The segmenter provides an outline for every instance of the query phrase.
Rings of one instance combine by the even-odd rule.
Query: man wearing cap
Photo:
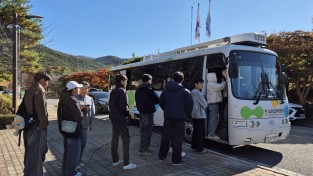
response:
[[[79,94],[80,88],[84,86],[74,81],[70,81],[66,84],[66,88],[63,95],[61,96],[59,101],[57,113],[58,121],[59,132],[63,135],[64,139],[64,149],[62,167],[62,176],[78,176],[83,175],[76,170],[76,168],[79,162],[81,149],[81,139],[80,139],[82,131],[82,124],[83,114],[80,106],[75,96]]]
[[[24,129],[24,144],[25,148],[24,161],[24,176],[43,176],[43,163],[45,159],[45,155],[48,150],[47,143],[47,137],[48,115],[47,108],[46,95],[45,88],[47,88],[50,80],[50,78],[45,72],[39,72],[35,74],[33,83],[25,93],[24,101],[26,109],[27,114],[32,115],[34,122],[26,129]]]

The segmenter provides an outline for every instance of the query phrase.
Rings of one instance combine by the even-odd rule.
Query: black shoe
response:
[[[173,162],[173,165],[176,166],[177,166],[185,164],[185,161],[182,160],[176,163]]]

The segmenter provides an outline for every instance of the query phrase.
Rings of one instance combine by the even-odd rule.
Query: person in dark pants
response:
[[[129,162],[129,153],[130,139],[128,126],[127,121],[129,114],[127,95],[126,89],[127,81],[128,80],[126,76],[119,73],[115,78],[115,83],[116,87],[114,88],[110,94],[109,105],[110,112],[109,113],[109,117],[112,123],[112,134],[111,151],[113,163],[112,166],[116,166],[123,163],[123,169],[125,170],[129,169],[133,169],[137,167],[137,165]],[[118,152],[118,145],[120,135],[123,143],[123,157],[124,161],[119,159]]]
[[[182,72],[175,72],[173,75],[173,81],[168,82],[165,89],[160,96],[159,103],[164,112],[164,122],[162,132],[162,136],[161,143],[158,156],[159,161],[163,161],[167,157],[167,153],[169,152],[170,143],[172,143],[173,150],[172,155],[172,161],[173,165],[180,165],[186,163],[182,159],[181,152],[182,154],[182,143],[184,135],[184,124],[187,119],[191,116],[193,105],[193,100],[189,90],[183,87],[181,83],[183,82],[184,76]]]
[[[81,151],[81,143],[82,125],[83,115],[82,110],[75,96],[79,94],[79,90],[83,85],[78,83],[74,81],[69,81],[66,85],[66,89],[63,95],[62,95],[58,104],[57,116],[58,118],[58,125],[60,133],[64,136],[64,149],[62,167],[62,176],[80,176],[83,174],[77,171],[76,168],[79,162]]]
[[[191,94],[193,98],[194,103],[192,112],[193,126],[193,130],[191,148],[195,151],[200,153],[204,153],[206,152],[203,148],[204,139],[205,135],[205,125],[206,113],[207,103],[201,91],[203,87],[204,80],[202,79],[196,79],[194,82],[194,88],[191,92]]]
[[[140,129],[141,136],[140,145],[138,153],[140,155],[151,155],[151,151],[149,148],[151,138],[152,134],[153,124],[153,113],[156,111],[155,106],[158,102],[159,100],[157,95],[154,91],[154,87],[151,87],[152,81],[152,76],[148,74],[144,74],[142,77],[142,84],[138,86],[138,87],[135,94],[135,99],[137,108],[140,114],[140,125],[141,131]]]
[[[26,129],[25,128],[23,134],[25,151],[24,156],[24,176],[43,176],[43,163],[45,159],[45,155],[48,151],[47,142],[47,134],[48,118],[47,107],[45,87],[46,89],[51,78],[46,74],[42,72],[39,72],[35,74],[33,83],[25,93],[24,102],[27,114],[31,115],[33,113],[35,122]]]

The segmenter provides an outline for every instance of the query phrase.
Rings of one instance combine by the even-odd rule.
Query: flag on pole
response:
[[[211,35],[211,21],[210,8],[211,0],[209,0],[209,6],[208,15],[206,21],[206,34],[208,37],[209,39]]]
[[[199,41],[197,42],[200,43],[200,27],[201,29],[200,16],[199,9],[200,3],[198,3],[198,7],[197,20],[196,25],[195,36],[195,40]]]

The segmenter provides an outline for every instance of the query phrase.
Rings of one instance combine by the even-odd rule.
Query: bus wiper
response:
[[[264,73],[265,75],[266,83],[268,84],[268,88],[272,87],[272,88],[274,91],[277,97],[281,100],[281,104],[284,104],[284,102],[282,98],[275,88],[274,88],[273,84],[269,81],[268,82],[268,77],[266,73]]]
[[[258,86],[258,88],[254,97],[257,97],[255,102],[252,104],[257,105],[259,102],[260,98],[262,94],[263,91],[263,93],[266,92],[266,82],[264,73],[261,73],[261,81]]]
[[[260,98],[262,94],[262,93],[266,93],[267,98],[269,93],[268,90],[270,90],[270,86],[275,92],[275,93],[280,100],[281,100],[281,104],[284,104],[284,102],[282,98],[278,93],[271,82],[268,81],[268,77],[266,73],[262,72],[261,75],[261,81],[258,87],[258,89],[254,97],[258,96],[257,97],[257,98],[255,102],[252,104],[257,105],[259,102]]]

